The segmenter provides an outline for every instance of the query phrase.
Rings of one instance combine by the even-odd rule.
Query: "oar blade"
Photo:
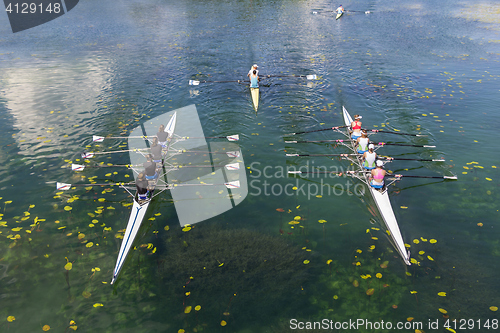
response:
[[[228,136],[226,137],[228,141],[239,141],[239,135],[230,135],[232,136]]]
[[[194,80],[189,80],[189,85],[194,85],[196,86],[200,84],[200,81]]]
[[[233,163],[225,165],[225,167],[226,169],[231,171],[234,170],[239,170],[240,168],[240,163],[236,162],[237,163]]]
[[[229,157],[239,157],[240,155],[240,151],[228,151],[230,152],[226,152],[226,155]]]
[[[315,75],[306,75],[306,79],[309,80],[315,80],[317,79],[317,75],[313,74]]]
[[[56,185],[56,189],[59,190],[68,190],[70,189],[72,185],[70,184],[57,182]]]
[[[106,137],[101,136],[93,135],[93,142],[103,142],[105,138]]]
[[[92,158],[96,155],[94,153],[90,152],[83,152],[81,155],[82,158],[87,159]]]
[[[72,171],[82,171],[86,168],[85,167],[84,165],[76,164],[72,164]]]
[[[229,189],[233,189],[240,188],[240,181],[238,180],[236,181],[235,181],[224,183],[225,186]]]

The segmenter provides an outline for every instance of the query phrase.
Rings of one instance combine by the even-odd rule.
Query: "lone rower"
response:
[[[254,64],[249,71],[247,75],[249,77],[254,73],[252,72],[257,71],[256,75],[258,76],[259,71],[258,70],[258,65],[256,64]]]
[[[363,117],[359,115],[356,115],[354,116],[354,120],[351,124],[351,128],[352,130],[351,137],[354,141],[355,140],[361,136],[361,128],[362,124],[361,121],[358,120],[362,118]]]
[[[156,164],[152,159],[152,155],[150,154],[146,155],[147,161],[143,163],[143,164],[145,171],[145,178],[148,180],[152,180],[156,178],[157,177]]]
[[[250,88],[259,88],[259,83],[258,83],[260,79],[259,79],[258,75],[258,71],[257,70],[253,70],[252,74],[248,77],[250,77]]]
[[[168,132],[165,132],[165,127],[162,123],[162,125],[160,125],[157,135],[158,142],[161,146],[166,147],[167,143],[168,136]]]
[[[363,154],[368,151],[369,140],[368,135],[366,130],[362,130],[361,135],[361,137],[357,138],[357,152],[361,154]]]
[[[374,146],[373,144],[369,144],[368,149],[362,156],[363,166],[365,169],[370,170],[375,169],[376,165],[376,159],[377,155],[375,151],[374,150]]]
[[[337,14],[341,14],[344,13],[344,9],[342,5],[340,5],[336,10]]]
[[[137,190],[138,200],[146,200],[148,195],[148,180],[146,180],[144,173],[139,173],[139,174],[136,180],[136,186]]]
[[[383,168],[384,162],[380,160],[376,160],[376,168],[371,171],[371,174],[369,178],[369,182],[372,187],[378,189],[382,189],[384,185],[384,178],[386,174],[386,172]]]

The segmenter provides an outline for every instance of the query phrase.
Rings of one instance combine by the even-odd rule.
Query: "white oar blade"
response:
[[[288,171],[288,174],[302,174],[302,171]]]
[[[306,79],[309,80],[313,80],[317,79],[317,75],[313,74],[315,75],[306,75]]]
[[[85,168],[85,166],[83,165],[76,164],[72,164],[72,171],[83,171]]]
[[[103,142],[105,138],[101,136],[99,136],[93,135],[93,142]]]
[[[189,80],[189,85],[199,85],[200,83],[200,81],[193,80]]]
[[[442,178],[447,179],[457,180],[458,179],[457,176],[445,176]]]
[[[285,143],[297,143],[297,141],[285,141]]]
[[[230,135],[232,136],[227,136],[227,140],[230,141],[239,141],[239,135]]]
[[[231,181],[233,182],[224,183],[225,186],[229,189],[233,189],[240,188],[240,181]]]
[[[300,155],[298,154],[286,154],[286,156],[291,157],[296,157]]]
[[[94,157],[94,153],[88,152],[83,152],[81,155],[81,157],[85,159],[92,158]]]
[[[56,185],[56,189],[59,190],[69,190],[71,188],[71,184],[63,183],[61,183],[57,182]]]
[[[239,157],[240,155],[240,151],[228,151],[230,152],[226,152],[226,155],[229,157]]]
[[[225,165],[225,168],[228,170],[239,170],[240,168],[240,163],[237,162],[235,163]]]

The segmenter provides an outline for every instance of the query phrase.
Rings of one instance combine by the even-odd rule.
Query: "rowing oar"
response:
[[[92,186],[120,186],[131,185],[135,184],[134,182],[122,183],[105,183],[77,184],[70,184],[57,182],[56,185],[56,189],[59,190],[68,190],[72,187],[79,186],[87,186],[85,187]]]
[[[381,129],[364,129],[367,131],[374,133],[380,132],[383,133],[401,135],[412,136],[421,137],[425,137],[428,135],[418,134],[405,133],[399,132],[389,131]]]
[[[326,156],[342,156],[340,157],[355,156],[359,154],[286,154],[286,156],[291,157],[304,157],[309,156],[313,157]]]
[[[219,81],[201,80],[189,80],[189,85],[198,85],[201,83],[241,83],[245,81],[243,80],[231,80]]]
[[[393,174],[386,174],[389,176],[394,176],[397,178],[405,178],[403,177],[410,178],[425,178],[440,179],[444,179],[457,180],[457,176],[427,176],[411,175]]]
[[[346,140],[338,139],[340,140],[312,140],[308,141],[304,140],[300,141],[285,141],[285,143],[333,143],[338,142],[336,143],[343,142]]]
[[[57,190],[69,190],[73,187],[78,186],[86,186],[84,187],[93,186],[116,186],[135,185],[135,182],[123,183],[106,183],[84,184],[73,184],[61,183],[57,182],[56,187]],[[167,185],[167,189],[168,188],[187,186],[205,186],[224,185],[228,188],[233,189],[241,187],[239,179],[238,181],[233,181],[221,184],[207,184],[203,183],[197,184],[171,184]],[[161,186],[156,186],[157,188],[161,188]]]
[[[309,131],[305,131],[292,133],[286,134],[286,136],[293,135],[303,134],[308,133],[324,131],[330,130],[334,130],[342,128],[348,127],[348,125],[344,125],[344,126],[331,127],[322,129],[313,130]]]
[[[111,136],[105,137],[101,136],[93,135],[93,142],[103,142],[105,138],[106,139],[141,139],[156,138],[156,135],[150,136],[131,136],[127,137],[121,136],[114,136],[116,137]],[[239,141],[239,135],[232,135],[228,136],[224,136],[206,137],[191,137],[185,136],[187,137],[173,138],[178,140],[181,139],[226,139],[229,141]]]
[[[96,155],[101,155],[118,153],[133,152],[146,152],[150,150],[147,148],[143,148],[143,149],[121,150],[115,151],[93,152],[83,152],[81,155],[82,158],[87,159],[92,158]],[[241,152],[237,151],[219,152],[199,151],[195,151],[183,150],[180,152],[187,153],[197,153],[218,154],[225,154],[230,157],[239,157]]]
[[[224,167],[228,170],[239,170],[240,166],[238,162],[229,164],[221,165],[202,165],[196,166],[198,165],[175,166],[166,166],[166,169],[172,170],[186,168],[204,168],[208,167],[212,168],[220,168]],[[94,168],[117,167],[123,167],[130,168],[143,166],[141,165],[98,165],[88,166],[77,164],[72,164],[72,171],[82,171],[86,168]]]
[[[262,78],[280,77],[296,77],[305,78],[308,80],[315,80],[317,79],[317,75],[314,74],[310,75],[298,75],[292,74],[290,75],[263,75]]]
[[[368,14],[373,12],[370,11],[363,11],[349,10],[344,10],[347,12],[358,12]]]
[[[400,158],[388,157],[378,156],[378,159],[382,159],[390,161],[393,160],[399,160],[416,161],[426,161],[439,162],[443,162],[446,160],[444,159],[422,159],[404,158]]]
[[[423,145],[405,144],[392,143],[378,142],[370,142],[370,144],[372,144],[380,146],[388,145],[397,146],[405,146],[412,147],[429,148],[434,148],[437,146],[431,145]]]

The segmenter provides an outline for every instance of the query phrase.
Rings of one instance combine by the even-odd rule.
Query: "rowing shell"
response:
[[[380,191],[370,186],[367,172],[363,172],[361,178],[367,184],[371,194],[376,204],[387,230],[389,235],[393,241],[396,249],[407,265],[411,265],[409,260],[410,258],[410,254],[406,249],[399,227],[386,190]],[[350,140],[352,149],[354,153],[357,153],[356,143],[357,142],[351,139],[349,131],[350,126],[353,121],[350,115],[343,105],[343,116],[347,131],[347,136]],[[364,171],[360,154],[356,154],[355,164],[360,171]]]
[[[337,21],[343,14],[343,12],[339,13],[337,13],[336,18]]]
[[[255,111],[257,111],[259,103],[259,88],[250,88],[252,100]]]
[[[122,268],[137,235],[150,203],[162,169],[161,162],[157,171],[157,177],[153,180],[149,181],[149,189],[150,195],[147,200],[139,201],[137,194],[135,195],[132,209],[124,236],[119,252],[119,254],[115,266],[112,279],[111,284],[115,282]],[[176,114],[175,112],[164,129],[168,134],[167,146],[163,155],[165,158],[171,145],[176,122]]]

